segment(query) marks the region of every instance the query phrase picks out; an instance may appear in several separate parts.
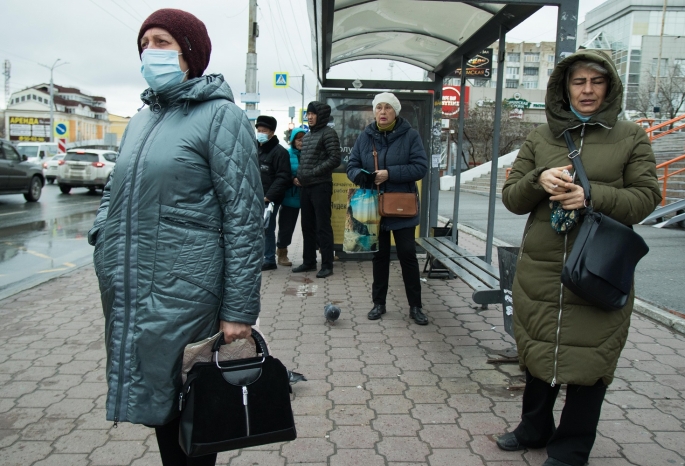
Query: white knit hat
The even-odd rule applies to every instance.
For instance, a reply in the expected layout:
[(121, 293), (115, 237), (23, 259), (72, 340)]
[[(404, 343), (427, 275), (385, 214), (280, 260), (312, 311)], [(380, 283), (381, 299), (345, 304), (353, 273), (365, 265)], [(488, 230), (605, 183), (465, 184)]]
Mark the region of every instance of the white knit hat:
[(377, 104), (382, 103), (387, 103), (391, 105), (398, 115), (401, 109), (401, 105), (399, 101), (396, 96), (392, 93), (388, 92), (384, 92), (376, 95), (373, 100), (373, 109), (376, 109)]

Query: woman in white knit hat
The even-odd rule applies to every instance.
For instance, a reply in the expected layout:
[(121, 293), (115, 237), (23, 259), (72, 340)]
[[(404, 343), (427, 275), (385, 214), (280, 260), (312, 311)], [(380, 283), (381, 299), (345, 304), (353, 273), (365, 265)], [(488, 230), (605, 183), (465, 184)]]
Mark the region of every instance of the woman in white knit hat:
[[(426, 175), (428, 166), (427, 157), (419, 133), (413, 129), (407, 120), (400, 117), (401, 104), (394, 94), (386, 92), (375, 96), (373, 102), (374, 120), (359, 136), (352, 150), (347, 167), (347, 177), (360, 187), (374, 189), (378, 186), (384, 192), (417, 192), (416, 182)], [(388, 288), (390, 257), (390, 233), (393, 233), (409, 306), (409, 316), (419, 325), (428, 325), (428, 320), (422, 309), (420, 273), (415, 246), (415, 229), (419, 222), (419, 215), (410, 218), (382, 217), (379, 235), (379, 249), (373, 256), (373, 282), (372, 291), (373, 307), (368, 314), (369, 320), (378, 320), (386, 311), (386, 297)], [(378, 155), (378, 170), (376, 170), (373, 156), (374, 148)]]

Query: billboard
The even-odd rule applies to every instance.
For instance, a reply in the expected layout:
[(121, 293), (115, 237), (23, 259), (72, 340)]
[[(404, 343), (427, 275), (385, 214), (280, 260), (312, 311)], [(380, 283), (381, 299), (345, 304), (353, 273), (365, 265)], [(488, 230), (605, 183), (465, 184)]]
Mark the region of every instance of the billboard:
[(10, 141), (27, 142), (50, 142), (50, 118), (21, 117), (17, 116), (9, 116), (9, 130), (8, 132)]
[[(475, 56), (468, 60), (466, 66), (466, 79), (492, 79), (492, 69), (493, 49), (489, 48), (483, 50)], [(459, 67), (455, 72), (453, 76), (460, 78), (462, 70)]]

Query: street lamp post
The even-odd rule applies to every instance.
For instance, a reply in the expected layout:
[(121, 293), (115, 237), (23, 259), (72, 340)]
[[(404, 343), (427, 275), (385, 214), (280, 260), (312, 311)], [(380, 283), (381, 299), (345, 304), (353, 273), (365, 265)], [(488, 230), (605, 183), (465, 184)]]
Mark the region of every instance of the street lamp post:
[(64, 65), (68, 64), (68, 62), (63, 62), (59, 64), (58, 63), (61, 59), (58, 58), (51, 66), (40, 64), (40, 66), (50, 69), (50, 85), (49, 89), (50, 97), (50, 128), (49, 141), (54, 143), (54, 93), (53, 74), (54, 68)]
[[(294, 77), (301, 77), (302, 81), (301, 82), (301, 104), (302, 106), (301, 111), (304, 110), (304, 102), (305, 82), (305, 76), (304, 74), (300, 76), (291, 76)], [(295, 90), (297, 93), (297, 90), (296, 89), (292, 89)], [(304, 121), (301, 122), (304, 123)]]

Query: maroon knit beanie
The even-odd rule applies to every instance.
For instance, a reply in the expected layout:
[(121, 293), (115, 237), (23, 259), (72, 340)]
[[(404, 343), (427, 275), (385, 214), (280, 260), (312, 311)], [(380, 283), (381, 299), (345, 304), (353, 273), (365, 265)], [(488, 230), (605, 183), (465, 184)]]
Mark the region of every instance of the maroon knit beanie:
[(141, 38), (148, 29), (158, 27), (167, 30), (180, 46), (183, 56), (189, 67), (188, 79), (202, 76), (209, 63), (211, 51), (211, 42), (204, 23), (190, 13), (177, 9), (160, 9), (151, 14), (143, 23), (138, 34), (137, 43), (139, 55), (142, 55)]

